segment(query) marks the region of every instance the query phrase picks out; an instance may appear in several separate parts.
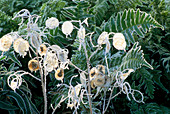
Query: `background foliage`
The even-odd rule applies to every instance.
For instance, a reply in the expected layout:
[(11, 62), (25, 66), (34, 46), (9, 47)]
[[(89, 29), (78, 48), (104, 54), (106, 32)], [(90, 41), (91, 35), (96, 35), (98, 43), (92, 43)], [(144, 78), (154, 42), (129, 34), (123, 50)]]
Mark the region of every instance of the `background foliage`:
[[(17, 31), (20, 19), (11, 20), (15, 14), (22, 9), (28, 9), (33, 14), (37, 14), (41, 16), (38, 24), (45, 27), (45, 20), (49, 17), (57, 17), (61, 22), (68, 20), (83, 20), (88, 17), (88, 20), (90, 27), (85, 27), (88, 32), (94, 31), (98, 34), (94, 37), (97, 39), (101, 32), (105, 30), (106, 31), (123, 32), (129, 40), (128, 41), (128, 49), (132, 48), (132, 43), (138, 41), (144, 53), (145, 53), (144, 58), (153, 66), (153, 70), (143, 67), (138, 69), (127, 78), (128, 82), (133, 86), (131, 87), (141, 91), (145, 97), (145, 104), (139, 104), (133, 101), (129, 101), (125, 96), (121, 95), (112, 100), (109, 107), (108, 112), (117, 113), (127, 112), (130, 113), (170, 113), (170, 109), (169, 105), (170, 99), (169, 93), (170, 87), (169, 82), (170, 84), (170, 39), (169, 41), (170, 33), (170, 11), (169, 7), (170, 3), (168, 0), (100, 0), (88, 0), (84, 1), (74, 0), (74, 2), (70, 0), (0, 0), (0, 37), (12, 31)], [(30, 58), (27, 56), (23, 59), (16, 54), (11, 48), (10, 51), (6, 52), (4, 58), (0, 58), (0, 110), (7, 111), (10, 113), (18, 112), (16, 113), (29, 112), (43, 112), (43, 97), (41, 89), (41, 84), (32, 78), (25, 76), (23, 78), (27, 83), (23, 84), (17, 92), (16, 94), (10, 89), (6, 83), (7, 77), (14, 71), (21, 69), (28, 71), (27, 64)], [(79, 45), (76, 36), (76, 31), (73, 31), (72, 37), (66, 39), (64, 34), (58, 30), (61, 26), (55, 30), (50, 30), (50, 33), (55, 37), (48, 36), (48, 39), (42, 39), (51, 44), (56, 44), (62, 47), (65, 47), (69, 49), (69, 57), (73, 63), (85, 63), (76, 65), (84, 70), (86, 67), (85, 57), (83, 52), (78, 52), (77, 49)], [(148, 28), (152, 25), (161, 26), (154, 22), (145, 20), (139, 22), (135, 22), (136, 24), (131, 23), (134, 29), (130, 28), (128, 30), (124, 29), (123, 20), (117, 28), (114, 28), (114, 23), (119, 24), (119, 17), (128, 18), (128, 12), (132, 13), (132, 8), (134, 9), (136, 17), (142, 18), (142, 14), (138, 10), (146, 12), (151, 15), (154, 19), (164, 27), (164, 31), (159, 28)], [(67, 94), (65, 88), (57, 88), (56, 86), (59, 82), (54, 77), (54, 72), (52, 72), (47, 79), (48, 87), (48, 101), (54, 104), (59, 100), (61, 94)], [(111, 56), (110, 64), (114, 65), (116, 69), (121, 63), (121, 61), (115, 60), (115, 57), (123, 59), (123, 53), (117, 51), (112, 48), (110, 49), (115, 56)], [(93, 65), (102, 64), (104, 58), (100, 56), (102, 51), (96, 54), (91, 60)], [(72, 67), (66, 71), (64, 82), (68, 83), (71, 76), (78, 72)], [(71, 110), (66, 108), (66, 104), (63, 103), (61, 107), (56, 112), (71, 112)], [(127, 32), (136, 30), (132, 36)], [(138, 29), (137, 24), (141, 25), (142, 29)], [(88, 52), (89, 53), (95, 49), (91, 48)], [(40, 77), (38, 73), (33, 73), (38, 77)], [(74, 80), (76, 85), (76, 81), (80, 82), (79, 80)], [(49, 112), (52, 111), (49, 106)], [(99, 105), (97, 109), (101, 109)], [(25, 107), (30, 107), (29, 109)], [(145, 33), (146, 31), (150, 32)]]

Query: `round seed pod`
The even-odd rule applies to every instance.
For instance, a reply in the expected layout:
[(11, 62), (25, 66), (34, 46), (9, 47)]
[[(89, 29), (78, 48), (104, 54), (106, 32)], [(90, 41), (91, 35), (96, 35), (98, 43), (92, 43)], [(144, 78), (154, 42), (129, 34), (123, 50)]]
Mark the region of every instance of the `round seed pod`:
[(102, 65), (97, 65), (96, 67), (99, 72), (103, 74), (105, 74), (105, 67)]
[(53, 29), (59, 26), (59, 20), (57, 18), (53, 17), (52, 17), (48, 19), (47, 18), (45, 25), (46, 23), (46, 27), (50, 29)]
[(85, 29), (86, 28), (82, 27), (78, 30), (78, 35), (77, 33), (78, 38), (83, 39), (85, 38)]
[(125, 50), (126, 46), (126, 43), (124, 35), (121, 33), (116, 33), (113, 37), (113, 46), (118, 50)]
[(103, 76), (97, 76), (99, 77), (95, 77), (94, 80), (94, 85), (100, 87), (102, 87), (105, 83), (105, 77)]
[(55, 73), (55, 77), (57, 80), (61, 80), (63, 83), (64, 74), (64, 70), (62, 68), (58, 68)]
[(97, 41), (97, 42), (99, 45), (106, 44), (108, 37), (108, 33), (106, 32), (102, 32)]
[(97, 71), (96, 67), (93, 67), (90, 71), (89, 77), (90, 75), (90, 80), (91, 80), (96, 76), (98, 75), (98, 69)]
[(46, 45), (42, 44), (41, 44), (38, 50), (38, 51), (41, 56), (46, 54), (47, 50), (47, 49)]
[(71, 34), (73, 30), (73, 24), (69, 21), (65, 21), (62, 26), (62, 32), (67, 36)]
[(0, 51), (8, 51), (11, 45), (12, 45), (13, 39), (11, 35), (7, 34), (8, 35), (4, 35), (0, 40)]
[(32, 61), (31, 59), (28, 63), (28, 67), (31, 72), (34, 71), (40, 70), (39, 69), (39, 65), (37, 60), (32, 59)]

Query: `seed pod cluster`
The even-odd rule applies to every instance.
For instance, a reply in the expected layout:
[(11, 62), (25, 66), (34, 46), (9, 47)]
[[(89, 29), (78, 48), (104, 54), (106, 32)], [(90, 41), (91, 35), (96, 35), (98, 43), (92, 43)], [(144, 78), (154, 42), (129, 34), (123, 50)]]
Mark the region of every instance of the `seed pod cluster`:
[(91, 86), (93, 89), (97, 86), (98, 87), (103, 87), (107, 81), (106, 80), (107, 76), (106, 78), (105, 71), (105, 67), (102, 65), (96, 65), (98, 66), (94, 67), (90, 70), (90, 75), (89, 73), (91, 84)]

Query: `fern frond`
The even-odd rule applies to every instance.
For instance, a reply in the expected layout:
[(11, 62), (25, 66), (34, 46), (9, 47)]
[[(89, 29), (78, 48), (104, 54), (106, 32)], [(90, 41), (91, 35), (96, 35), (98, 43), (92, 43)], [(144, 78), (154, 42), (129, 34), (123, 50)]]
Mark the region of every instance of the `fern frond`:
[(120, 70), (122, 71), (124, 69), (132, 69), (136, 70), (137, 69), (142, 67), (140, 66), (145, 66), (151, 69), (153, 69), (153, 67), (145, 60), (143, 50), (141, 50), (141, 46), (138, 46), (139, 43), (137, 41), (133, 46), (127, 53), (123, 58), (120, 66), (119, 69)]
[(112, 16), (108, 22), (106, 24), (110, 25), (110, 29), (106, 32), (120, 32), (124, 34), (126, 38), (127, 41), (130, 42), (135, 43), (135, 38), (134, 40), (133, 33), (136, 32), (140, 37), (144, 37), (144, 33), (145, 33), (150, 30), (151, 27), (155, 27), (159, 28), (164, 29), (163, 26), (158, 23), (151, 15), (146, 13), (147, 12), (143, 12), (138, 9), (137, 11), (132, 10), (134, 9), (129, 9), (128, 11), (126, 10), (125, 9), (123, 13), (118, 13), (115, 20), (113, 16)]

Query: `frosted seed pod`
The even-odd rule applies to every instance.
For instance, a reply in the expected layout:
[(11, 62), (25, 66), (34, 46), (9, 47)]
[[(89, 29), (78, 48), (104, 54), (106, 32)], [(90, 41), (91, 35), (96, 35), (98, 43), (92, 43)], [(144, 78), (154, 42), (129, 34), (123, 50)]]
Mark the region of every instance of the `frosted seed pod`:
[(104, 52), (109, 53), (111, 47), (110, 44), (109, 39), (106, 44), (106, 51)]
[(86, 28), (82, 27), (78, 30), (77, 36), (79, 37), (77, 38), (84, 39), (85, 37), (85, 29)]
[(51, 72), (53, 69), (58, 67), (58, 57), (57, 59), (56, 53), (48, 52), (47, 52), (44, 58), (44, 63), (43, 64), (45, 68), (48, 72)]
[(31, 72), (39, 70), (39, 65), (37, 60), (32, 59), (32, 61), (31, 59), (28, 63), (28, 67)]
[(93, 67), (90, 71), (89, 77), (90, 75), (90, 80), (91, 80), (96, 76), (97, 76), (99, 72), (98, 71), (96, 68), (97, 67)]
[(103, 76), (97, 76), (99, 77), (95, 77), (94, 81), (94, 85), (100, 87), (102, 87), (105, 83), (105, 77)]
[(38, 49), (41, 43), (42, 43), (41, 36), (40, 38), (39, 34), (33, 34), (32, 36), (31, 34), (30, 41), (31, 44), (34, 48)]
[(128, 69), (130, 70), (126, 73), (124, 73), (119, 77), (123, 80), (124, 80), (129, 76), (131, 72), (135, 72), (134, 71), (133, 69)]
[(22, 56), (24, 57), (27, 53), (27, 52), (29, 49), (29, 45), (28, 41), (25, 40), (21, 38), (19, 38), (15, 40), (13, 44), (14, 50)]
[(46, 27), (50, 29), (53, 29), (59, 26), (59, 22), (57, 18), (53, 17), (52, 17), (48, 19), (47, 18), (45, 25), (46, 23)]
[(68, 56), (68, 50), (66, 49), (61, 49), (57, 51), (58, 59), (62, 62), (67, 62), (68, 58), (67, 60)]
[(96, 67), (100, 73), (105, 74), (105, 67), (102, 65), (97, 65)]
[(82, 84), (79, 84), (75, 86), (75, 92), (73, 88), (72, 90), (72, 93), (71, 93), (74, 97), (76, 92), (76, 96), (78, 96), (80, 92)]
[(116, 33), (113, 37), (113, 46), (118, 50), (125, 50), (126, 46), (126, 43), (124, 35), (121, 33)]
[(15, 90), (18, 86), (18, 82), (13, 80), (12, 79), (10, 86), (11, 89), (15, 91)]
[(108, 33), (106, 32), (102, 32), (97, 41), (97, 42), (99, 45), (106, 44), (108, 39)]
[(81, 74), (80, 72), (80, 81), (83, 86), (87, 85), (86, 84), (86, 77), (83, 71)]
[(41, 56), (46, 54), (47, 50), (47, 49), (46, 45), (43, 44), (42, 43), (38, 49), (38, 51)]
[(64, 70), (62, 68), (58, 68), (55, 73), (55, 77), (57, 80), (61, 80), (63, 83), (64, 74)]
[(7, 34), (8, 35), (4, 35), (0, 40), (0, 51), (8, 51), (11, 45), (12, 45), (13, 39), (11, 35)]
[(66, 37), (72, 33), (73, 29), (73, 24), (69, 21), (67, 21), (63, 23), (62, 27), (62, 31), (66, 36)]

